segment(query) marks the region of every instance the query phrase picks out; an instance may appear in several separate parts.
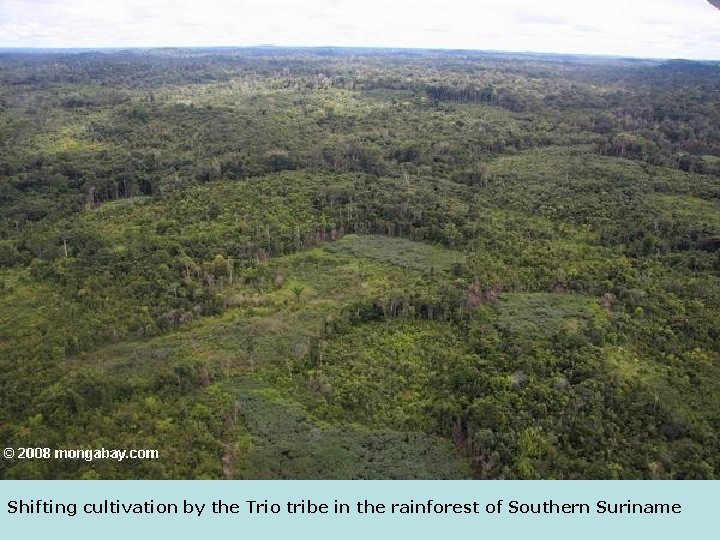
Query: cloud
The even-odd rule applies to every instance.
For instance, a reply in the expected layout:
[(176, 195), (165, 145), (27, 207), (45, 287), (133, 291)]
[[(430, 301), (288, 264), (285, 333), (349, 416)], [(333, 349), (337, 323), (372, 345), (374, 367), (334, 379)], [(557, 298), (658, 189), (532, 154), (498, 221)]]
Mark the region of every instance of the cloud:
[(720, 12), (706, 0), (560, 0), (539, 2), (535, 0), (460, 0), (441, 6), (429, 0), (108, 0), (0, 0), (0, 47), (73, 47), (244, 45), (262, 44), (464, 48), (640, 56), (720, 59), (720, 45), (714, 37), (720, 24)]
[(555, 16), (542, 13), (520, 13), (515, 16), (516, 21), (520, 23), (528, 23), (532, 24), (561, 26), (566, 25), (570, 22), (568, 18), (561, 16)]

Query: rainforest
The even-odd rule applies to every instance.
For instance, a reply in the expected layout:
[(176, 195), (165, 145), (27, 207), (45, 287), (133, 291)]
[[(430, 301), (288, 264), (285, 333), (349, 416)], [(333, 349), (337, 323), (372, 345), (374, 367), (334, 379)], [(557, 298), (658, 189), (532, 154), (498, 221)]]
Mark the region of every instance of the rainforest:
[(157, 449), (158, 460), (1, 459), (0, 479), (709, 479), (720, 474), (720, 63), (428, 50), (257, 47), (247, 48), (0, 52), (0, 439), (6, 447)]

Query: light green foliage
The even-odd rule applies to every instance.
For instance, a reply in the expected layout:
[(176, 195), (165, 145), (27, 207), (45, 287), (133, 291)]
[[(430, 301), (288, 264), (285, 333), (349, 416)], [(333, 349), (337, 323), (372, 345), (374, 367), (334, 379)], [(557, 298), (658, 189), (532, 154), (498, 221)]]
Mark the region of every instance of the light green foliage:
[(465, 258), (462, 254), (430, 245), (409, 241), (403, 238), (391, 238), (373, 235), (363, 236), (349, 235), (330, 245), (327, 249), (333, 253), (345, 253), (357, 257), (362, 257), (413, 269), (423, 271), (449, 271), (454, 265), (463, 263)]
[(194, 52), (172, 50), (94, 54), (4, 55), (0, 59), (0, 437), (7, 446), (159, 448), (163, 459), (130, 464), (0, 460), (0, 478), (707, 478), (720, 476), (718, 429), (720, 422), (720, 261), (718, 68), (713, 64), (595, 59), (579, 61), (449, 52), (294, 51), (257, 49)]
[(472, 361), (465, 357), (462, 342), (446, 324), (411, 321), (399, 321), (391, 324), (376, 323), (358, 326), (348, 335), (342, 335), (326, 344), (311, 370), (302, 369), (302, 393), (309, 396), (314, 410), (324, 417), (342, 418), (375, 426), (402, 429), (431, 431), (434, 421), (430, 413), (438, 383), (438, 372), (452, 372), (464, 362)]
[(498, 323), (499, 327), (507, 332), (528, 338), (539, 337), (549, 337), (560, 332), (575, 334), (583, 333), (590, 321), (597, 327), (602, 327), (608, 314), (603, 312), (595, 299), (590, 299), (581, 295), (567, 294), (536, 293), (534, 294), (513, 294), (503, 295), (498, 305), (499, 318)]

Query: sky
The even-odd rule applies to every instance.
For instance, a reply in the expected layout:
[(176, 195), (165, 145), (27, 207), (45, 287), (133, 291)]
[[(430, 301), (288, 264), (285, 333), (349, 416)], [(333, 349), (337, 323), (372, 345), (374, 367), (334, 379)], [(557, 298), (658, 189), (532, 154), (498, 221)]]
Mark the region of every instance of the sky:
[(290, 46), (349, 46), (447, 48), (613, 55), (655, 58), (720, 59), (720, 10), (707, 0), (457, 0), (451, 2), (418, 0), (10, 0), (0, 0), (0, 47), (77, 47), (242, 46), (266, 44)]

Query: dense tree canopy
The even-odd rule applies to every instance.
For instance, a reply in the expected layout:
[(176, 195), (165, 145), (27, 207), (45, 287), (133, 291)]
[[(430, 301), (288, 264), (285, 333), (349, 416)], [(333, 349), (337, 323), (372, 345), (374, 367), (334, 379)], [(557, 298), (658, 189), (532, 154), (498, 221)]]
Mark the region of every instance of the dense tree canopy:
[(720, 473), (720, 72), (719, 64), (425, 51), (295, 50), (257, 48), (58, 54), (0, 54), (0, 437), (11, 447), (88, 448), (158, 448), (160, 460), (127, 462), (54, 460), (0, 460), (1, 478), (717, 478)]

